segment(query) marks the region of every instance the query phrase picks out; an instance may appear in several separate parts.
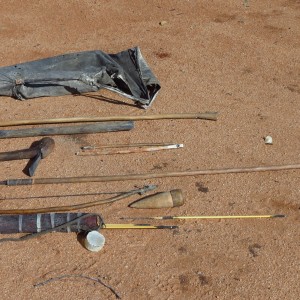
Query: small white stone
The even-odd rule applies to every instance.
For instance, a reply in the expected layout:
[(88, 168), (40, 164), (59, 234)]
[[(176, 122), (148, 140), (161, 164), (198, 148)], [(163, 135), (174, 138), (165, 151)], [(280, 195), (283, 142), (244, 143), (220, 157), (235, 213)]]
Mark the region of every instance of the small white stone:
[(271, 136), (267, 136), (264, 138), (265, 144), (273, 145), (271, 144), (273, 144), (273, 140)]
[(168, 22), (164, 20), (162, 21), (161, 22), (160, 20), (159, 25), (163, 26), (167, 24)]

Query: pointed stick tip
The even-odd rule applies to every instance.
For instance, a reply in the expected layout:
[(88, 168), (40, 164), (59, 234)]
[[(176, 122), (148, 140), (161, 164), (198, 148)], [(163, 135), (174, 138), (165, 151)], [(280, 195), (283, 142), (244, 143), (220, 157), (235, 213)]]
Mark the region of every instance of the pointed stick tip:
[(178, 229), (178, 226), (173, 225), (167, 226), (161, 225), (156, 226), (157, 229)]
[(284, 218), (287, 216), (282, 214), (276, 214), (278, 215), (273, 215), (272, 218)]

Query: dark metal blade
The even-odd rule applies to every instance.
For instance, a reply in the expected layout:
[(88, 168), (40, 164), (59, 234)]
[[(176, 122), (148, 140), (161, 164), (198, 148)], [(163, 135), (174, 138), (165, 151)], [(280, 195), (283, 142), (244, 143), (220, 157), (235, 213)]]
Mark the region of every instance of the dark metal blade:
[(39, 163), (42, 158), (41, 152), (40, 154), (36, 155), (35, 157), (31, 159), (29, 168), (28, 169), (28, 174), (31, 178), (33, 176), (37, 168)]

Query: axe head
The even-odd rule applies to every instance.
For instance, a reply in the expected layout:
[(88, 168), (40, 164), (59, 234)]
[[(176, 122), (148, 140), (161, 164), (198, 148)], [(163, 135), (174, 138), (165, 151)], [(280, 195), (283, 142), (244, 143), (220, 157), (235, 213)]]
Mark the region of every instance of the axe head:
[(26, 170), (28, 171), (28, 175), (31, 177), (33, 176), (37, 168), (40, 161), (40, 160), (45, 158), (53, 151), (55, 144), (54, 140), (52, 138), (46, 137), (38, 141), (33, 143), (31, 147), (31, 148), (36, 149), (36, 155), (32, 158), (30, 160), (27, 165), (25, 169)]
[(53, 150), (55, 145), (55, 143), (53, 139), (48, 137), (46, 137), (42, 139), (38, 142), (37, 146), (39, 150), (40, 148), (41, 157), (42, 159), (47, 157)]

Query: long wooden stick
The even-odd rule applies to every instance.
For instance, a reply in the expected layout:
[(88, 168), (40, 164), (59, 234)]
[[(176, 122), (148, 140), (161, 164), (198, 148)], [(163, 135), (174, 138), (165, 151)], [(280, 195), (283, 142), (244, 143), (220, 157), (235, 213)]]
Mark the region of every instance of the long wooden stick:
[(126, 121), (145, 120), (149, 120), (172, 119), (200, 119), (217, 121), (217, 112), (206, 112), (204, 113), (197, 113), (175, 114), (160, 114), (152, 115), (130, 116), (119, 116), (97, 117), (79, 117), (61, 118), (45, 119), (35, 120), (31, 119), (27, 120), (20, 120), (4, 121), (0, 122), (0, 127), (9, 126), (26, 125), (49, 124), (71, 123), (86, 122), (92, 122), (115, 121)]
[(268, 166), (250, 167), (238, 168), (216, 169), (205, 170), (183, 171), (160, 173), (131, 174), (127, 175), (96, 176), (76, 177), (52, 178), (46, 178), (14, 179), (10, 179), (0, 182), (0, 185), (6, 185), (11, 186), (22, 185), (45, 184), (77, 183), (96, 182), (124, 181), (129, 180), (141, 180), (158, 178), (191, 176), (206, 175), (224, 174), (233, 173), (246, 173), (253, 172), (274, 171), (285, 170), (300, 169), (300, 164), (294, 164), (290, 165)]

